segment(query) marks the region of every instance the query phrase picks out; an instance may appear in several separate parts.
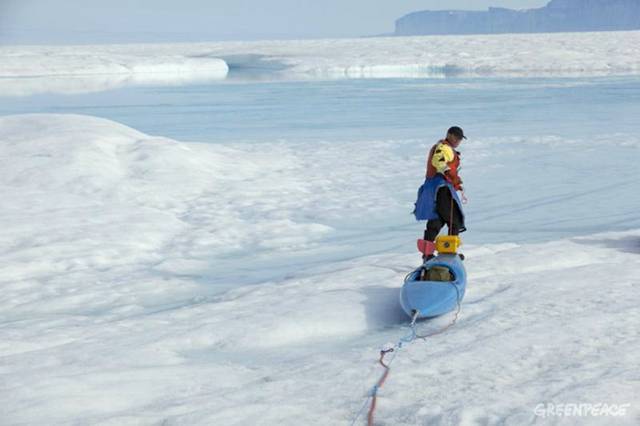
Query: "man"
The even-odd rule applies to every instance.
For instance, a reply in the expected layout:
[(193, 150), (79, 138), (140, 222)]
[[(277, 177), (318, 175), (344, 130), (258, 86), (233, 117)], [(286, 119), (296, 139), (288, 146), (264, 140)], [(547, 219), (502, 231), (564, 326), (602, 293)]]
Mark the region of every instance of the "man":
[(423, 255), (423, 260), (427, 261), (434, 257), (435, 245), (435, 240), (443, 226), (447, 223), (450, 235), (457, 235), (466, 230), (461, 202), (456, 191), (462, 191), (464, 200), (462, 181), (458, 173), (461, 167), (460, 154), (456, 149), (466, 137), (460, 127), (454, 126), (449, 129), (445, 138), (433, 146), (429, 152), (427, 164), (426, 180), (419, 190), (414, 212), (417, 220), (428, 220), (423, 240), (418, 240), (418, 246)]

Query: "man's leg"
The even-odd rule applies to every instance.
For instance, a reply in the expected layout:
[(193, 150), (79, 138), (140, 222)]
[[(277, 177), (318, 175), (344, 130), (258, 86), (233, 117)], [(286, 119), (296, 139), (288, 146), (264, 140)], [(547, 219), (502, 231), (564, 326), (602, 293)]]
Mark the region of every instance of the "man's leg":
[[(439, 189), (436, 202), (436, 209), (441, 219), (448, 224), (450, 235), (458, 236), (460, 232), (464, 232), (466, 229), (461, 211), (458, 203), (454, 201), (451, 192), (447, 187), (444, 187)], [(465, 257), (461, 252), (457, 255), (464, 261)]]
[(463, 225), (458, 205), (454, 200), (448, 187), (442, 187), (438, 190), (436, 202), (436, 208), (441, 220), (448, 225), (450, 235), (458, 235)]
[(443, 221), (439, 219), (434, 219), (427, 221), (426, 229), (424, 233), (424, 239), (428, 241), (434, 241), (444, 225)]
[(423, 261), (427, 261), (435, 257), (434, 253), (435, 251), (435, 244), (434, 242), (437, 236), (444, 224), (445, 223), (438, 219), (432, 219), (427, 222), (427, 226), (424, 232), (424, 240), (418, 240), (418, 247), (419, 251), (423, 254)]

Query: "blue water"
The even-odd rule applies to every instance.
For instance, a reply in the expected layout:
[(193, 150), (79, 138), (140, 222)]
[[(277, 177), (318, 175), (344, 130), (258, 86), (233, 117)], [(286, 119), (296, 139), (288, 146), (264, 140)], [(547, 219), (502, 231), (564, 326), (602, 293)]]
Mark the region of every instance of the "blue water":
[(606, 133), (637, 133), (640, 114), (640, 77), (619, 78), (559, 79), (456, 79), (405, 80), (397, 79), (300, 82), (228, 83), (171, 87), (130, 87), (98, 93), (67, 95), (42, 95), (12, 98), (0, 97), (0, 114), (32, 112), (76, 113), (100, 116), (120, 122), (149, 134), (160, 135), (180, 140), (213, 142), (279, 140), (349, 140), (437, 138), (447, 126), (455, 123), (465, 128), (472, 139), (491, 136), (555, 135), (563, 137), (581, 137)]

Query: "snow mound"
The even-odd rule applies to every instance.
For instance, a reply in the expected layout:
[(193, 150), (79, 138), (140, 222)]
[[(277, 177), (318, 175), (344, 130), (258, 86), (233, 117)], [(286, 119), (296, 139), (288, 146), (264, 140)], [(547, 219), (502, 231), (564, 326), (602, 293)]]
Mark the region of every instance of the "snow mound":
[[(30, 258), (28, 263), (15, 262), (8, 268), (13, 276), (45, 276), (55, 271), (72, 271), (90, 267), (127, 267), (142, 264), (160, 274), (166, 269), (180, 269), (183, 274), (206, 275), (210, 257), (225, 258), (299, 249), (305, 247), (331, 230), (326, 225), (308, 220), (303, 222), (292, 216), (294, 206), (310, 192), (302, 176), (296, 174), (298, 158), (284, 146), (274, 146), (271, 152), (256, 152), (249, 146), (234, 147), (196, 143), (183, 143), (160, 137), (152, 137), (108, 120), (84, 116), (34, 114), (0, 117), (1, 168), (2, 184), (0, 193), (8, 204), (2, 214), (6, 222), (14, 225), (5, 230), (0, 241), (2, 249), (13, 259)], [(21, 246), (31, 254), (20, 253)]]

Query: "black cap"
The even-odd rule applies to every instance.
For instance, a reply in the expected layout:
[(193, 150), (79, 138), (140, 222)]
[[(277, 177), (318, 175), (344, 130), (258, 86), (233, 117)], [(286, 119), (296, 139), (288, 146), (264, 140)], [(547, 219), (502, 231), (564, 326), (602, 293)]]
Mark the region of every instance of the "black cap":
[(447, 133), (455, 136), (460, 139), (467, 139), (463, 132), (463, 131), (460, 127), (456, 126), (449, 128), (448, 132)]

